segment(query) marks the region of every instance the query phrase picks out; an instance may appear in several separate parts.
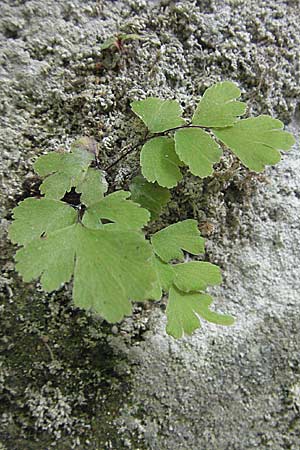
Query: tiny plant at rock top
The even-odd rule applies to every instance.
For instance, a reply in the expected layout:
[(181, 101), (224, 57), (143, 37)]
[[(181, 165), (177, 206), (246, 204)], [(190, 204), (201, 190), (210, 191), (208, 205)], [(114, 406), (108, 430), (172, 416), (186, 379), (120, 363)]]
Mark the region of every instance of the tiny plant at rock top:
[[(216, 265), (202, 261), (186, 261), (185, 254), (198, 255), (204, 253), (204, 243), (195, 220), (189, 219), (169, 225), (146, 239), (142, 229), (147, 223), (158, 218), (162, 207), (166, 205), (170, 197), (168, 189), (174, 187), (182, 177), (180, 168), (185, 164), (194, 175), (204, 177), (212, 174), (214, 164), (219, 161), (222, 152), (220, 144), (225, 145), (251, 170), (258, 172), (280, 160), (279, 150), (288, 150), (294, 143), (294, 136), (284, 131), (282, 122), (266, 115), (253, 118), (239, 119), (245, 112), (246, 105), (236, 99), (241, 95), (239, 90), (232, 82), (221, 82), (207, 89), (199, 103), (190, 124), (183, 119), (179, 104), (174, 100), (165, 100), (150, 98), (132, 103), (132, 109), (142, 120), (153, 135), (143, 146), (140, 157), (143, 176), (134, 177), (130, 185), (130, 192), (121, 190), (108, 194), (104, 173), (98, 167), (95, 146), (90, 138), (82, 138), (74, 143), (69, 153), (52, 153), (38, 157), (34, 169), (44, 180), (40, 186), (41, 198), (26, 198), (14, 210), (14, 220), (8, 233), (12, 242), (21, 246), (16, 255), (16, 268), (26, 282), (39, 278), (43, 289), (50, 292), (58, 289), (73, 278), (73, 301), (76, 306), (94, 311), (111, 323), (118, 322), (132, 312), (132, 301), (159, 300), (164, 293), (168, 294), (167, 315), (167, 332), (176, 339), (191, 333), (200, 326), (200, 318), (220, 325), (230, 325), (235, 321), (232, 317), (211, 310), (212, 298), (205, 292), (207, 287), (221, 283), (221, 271)], [(79, 204), (73, 205), (64, 200), (72, 188), (80, 197)]]
[(131, 34), (119, 33), (115, 35), (110, 37), (103, 42), (100, 47), (101, 50), (104, 50), (116, 48), (119, 51), (121, 51), (123, 47), (124, 42), (128, 41), (129, 40), (142, 40), (146, 39), (142, 36), (137, 34)]

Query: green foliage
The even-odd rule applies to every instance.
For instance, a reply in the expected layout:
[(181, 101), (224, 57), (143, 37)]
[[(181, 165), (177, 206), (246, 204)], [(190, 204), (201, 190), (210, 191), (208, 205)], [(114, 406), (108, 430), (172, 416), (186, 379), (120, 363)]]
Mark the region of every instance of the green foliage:
[(250, 170), (260, 172), (264, 170), (265, 165), (270, 164), (274, 165), (279, 162), (281, 158), (279, 150), (289, 150), (295, 142), (294, 137), (289, 133), (282, 131), (283, 127), (283, 123), (266, 115), (262, 115), (258, 117), (241, 120), (229, 128), (218, 129), (214, 129), (213, 132), (217, 138), (218, 138), (228, 146)]
[(176, 287), (182, 291), (186, 292), (195, 291), (203, 291), (210, 285), (221, 284), (222, 279), (219, 267), (216, 266), (207, 262), (197, 261), (190, 261), (192, 262), (177, 264), (175, 267), (175, 276), (174, 283)]
[(175, 151), (175, 147), (174, 140), (166, 137), (157, 137), (150, 140), (143, 146), (140, 157), (143, 176), (150, 182), (156, 182), (161, 186), (170, 188), (175, 186), (183, 178), (179, 167), (180, 161)]
[[(91, 143), (86, 138), (82, 138), (74, 143), (70, 153), (51, 153), (41, 156), (36, 162), (34, 166), (36, 172), (42, 177), (46, 177), (40, 187), (41, 192), (48, 198), (57, 199), (62, 199), (66, 192), (70, 191), (72, 187), (76, 188), (82, 195), (88, 203), (93, 201), (95, 196), (101, 198), (107, 189), (107, 185), (101, 172), (89, 167), (94, 158), (91, 148)], [(91, 184), (94, 186), (91, 191)]]
[(240, 91), (234, 83), (228, 81), (217, 83), (206, 90), (196, 109), (190, 125), (185, 124), (179, 104), (173, 100), (161, 100), (153, 97), (132, 103), (132, 109), (143, 121), (148, 128), (150, 132), (162, 134), (174, 131), (174, 137), (159, 137), (153, 138), (144, 144), (141, 153), (141, 167), (144, 177), (150, 182), (156, 182), (164, 187), (174, 187), (182, 177), (179, 167), (186, 164), (191, 173), (202, 178), (211, 175), (213, 171), (213, 165), (219, 161), (222, 154), (220, 146), (216, 139), (224, 144), (240, 159), (243, 164), (251, 170), (259, 172), (263, 170), (265, 166), (277, 163), (280, 159), (279, 150), (288, 151), (295, 141), (291, 134), (284, 131), (282, 122), (265, 115), (242, 120), (238, 118), (245, 113), (246, 104), (236, 100), (240, 95)]
[(151, 241), (156, 256), (153, 261), (157, 276), (157, 282), (152, 292), (152, 298), (159, 299), (164, 291), (168, 293), (167, 318), (167, 333), (178, 339), (185, 334), (190, 334), (200, 326), (199, 316), (208, 321), (222, 325), (231, 325), (235, 321), (231, 316), (223, 315), (210, 311), (209, 307), (212, 302), (212, 298), (203, 292), (208, 286), (220, 284), (222, 280), (220, 269), (216, 266), (207, 262), (195, 261), (180, 263), (170, 263), (171, 260), (184, 260), (183, 249), (193, 254), (204, 253), (204, 241), (199, 232), (196, 220), (187, 220), (169, 226), (153, 235)]
[(25, 245), (30, 242), (30, 241), (50, 232), (53, 232), (61, 228), (65, 228), (73, 223), (77, 215), (75, 210), (65, 203), (53, 200), (46, 199), (38, 200), (34, 198), (25, 198), (13, 211), (14, 221), (11, 225), (9, 231), (9, 237), (14, 244)]
[[(192, 325), (183, 321), (180, 335), (174, 324), (174, 308), (180, 308), (174, 300), (173, 290), (183, 296), (192, 289), (193, 294), (203, 291), (208, 285), (221, 282), (218, 268), (206, 262), (195, 262), (171, 264), (171, 260), (184, 260), (184, 251), (195, 255), (204, 251), (204, 243), (194, 219), (176, 223), (154, 234), (150, 240), (146, 240), (142, 232), (143, 227), (148, 223), (151, 214), (157, 217), (162, 207), (169, 199), (169, 191), (156, 184), (149, 183), (140, 175), (132, 181), (131, 188), (140, 205), (130, 199), (130, 192), (118, 191), (105, 196), (107, 184), (101, 171), (92, 167), (96, 153), (90, 139), (82, 139), (73, 144), (71, 153), (52, 153), (40, 157), (35, 164), (36, 171), (46, 177), (41, 186), (44, 198), (27, 198), (13, 210), (14, 220), (8, 233), (12, 242), (21, 246), (16, 255), (16, 267), (26, 283), (39, 278), (42, 287), (46, 292), (56, 290), (73, 278), (73, 301), (76, 306), (94, 311), (110, 322), (116, 322), (132, 312), (131, 302), (161, 298), (163, 291), (171, 293), (168, 308), (168, 332), (175, 337), (193, 331), (200, 323), (193, 315)], [(73, 187), (80, 195), (81, 204), (74, 206), (60, 200)]]
[(94, 208), (94, 216), (98, 215), (98, 222), (107, 215), (119, 225), (115, 228), (111, 223), (105, 224), (99, 229), (92, 228), (78, 220), (78, 214), (74, 208), (60, 201), (44, 198), (39, 200), (30, 198), (21, 203), (14, 211), (14, 222), (10, 229), (10, 237), (13, 242), (24, 245), (16, 254), (16, 267), (26, 282), (41, 277), (41, 284), (44, 290), (49, 291), (55, 290), (74, 276), (73, 299), (75, 305), (96, 311), (109, 322), (118, 321), (131, 312), (131, 300), (145, 300), (150, 291), (155, 275), (150, 263), (152, 256), (151, 246), (137, 230), (139, 221), (141, 225), (149, 218), (149, 213), (133, 203), (129, 201), (130, 212), (134, 209), (140, 210), (140, 214), (127, 214), (126, 219), (117, 213), (107, 214), (105, 200), (120, 194), (112, 206), (124, 210), (123, 204), (129, 193), (115, 192), (95, 205), (105, 204), (103, 208)]
[(147, 99), (131, 103), (131, 108), (139, 118), (140, 117), (147, 127), (152, 133), (159, 133), (181, 126), (185, 124), (185, 120), (181, 118), (182, 111), (179, 104), (176, 100), (162, 100), (158, 98), (150, 97)]
[[(47, 291), (56, 290), (73, 279), (73, 301), (76, 306), (93, 310), (109, 322), (116, 322), (131, 313), (132, 301), (160, 300), (164, 292), (168, 295), (167, 313), (167, 332), (175, 338), (191, 333), (200, 326), (199, 318), (221, 325), (232, 325), (234, 318), (209, 310), (213, 299), (204, 292), (208, 287), (222, 283), (219, 267), (204, 261), (190, 261), (186, 254), (198, 255), (204, 252), (204, 240), (201, 236), (196, 221), (189, 219), (168, 226), (146, 239), (143, 230), (150, 220), (157, 219), (162, 209), (170, 199), (168, 188), (174, 187), (182, 178), (181, 167), (186, 165), (195, 176), (204, 177), (212, 174), (214, 164), (219, 161), (222, 153), (220, 144), (225, 145), (251, 170), (260, 171), (267, 165), (277, 163), (280, 159), (279, 150), (288, 150), (294, 143), (294, 137), (283, 130), (283, 125), (280, 121), (264, 115), (255, 118), (239, 119), (246, 109), (245, 104), (237, 100), (240, 90), (230, 81), (217, 84), (206, 90), (196, 109), (190, 125), (182, 118), (181, 106), (174, 100), (163, 100), (152, 98), (131, 103), (132, 109), (143, 121), (154, 136), (143, 145), (140, 156), (142, 175), (135, 177), (130, 184), (130, 192), (121, 190), (105, 195), (108, 189), (104, 174), (98, 167), (96, 142), (89, 138), (82, 138), (74, 143), (69, 153), (52, 153), (39, 157), (35, 164), (35, 170), (44, 180), (40, 187), (42, 198), (27, 198), (13, 210), (14, 220), (9, 230), (10, 240), (21, 247), (16, 254), (16, 268), (27, 283), (40, 278), (42, 288)], [(67, 203), (70, 191), (78, 195), (74, 205)], [(133, 35), (118, 35), (113, 42), (132, 39)], [(111, 41), (103, 44), (104, 49), (116, 44)]]
[(133, 179), (130, 185), (131, 199), (138, 204), (149, 211), (151, 215), (151, 220), (157, 220), (163, 207), (167, 204), (170, 199), (170, 194), (169, 190), (160, 186), (156, 183), (151, 183), (147, 181), (144, 177), (140, 175), (133, 178)]
[(99, 200), (102, 199), (107, 190), (108, 186), (103, 173), (97, 169), (89, 167), (83, 180), (76, 185), (76, 191), (81, 194), (81, 201), (85, 206), (91, 205), (95, 203)]
[(103, 42), (100, 47), (100, 50), (106, 50), (111, 48), (115, 46), (116, 46), (117, 37), (115, 36), (111, 36), (113, 37), (110, 37)]
[(193, 128), (186, 128), (175, 131), (175, 149), (177, 154), (181, 161), (185, 163), (189, 168), (191, 173), (200, 177), (205, 177), (211, 175), (213, 171), (213, 164), (219, 161), (222, 154), (222, 152), (220, 148), (213, 138), (206, 132), (201, 129)]
[[(137, 230), (141, 229), (145, 225), (146, 225), (150, 218), (150, 212), (142, 208), (137, 204), (128, 199), (130, 196), (130, 192), (122, 191), (123, 190), (112, 193), (98, 202), (91, 205), (86, 209), (82, 222), (84, 225), (94, 229), (107, 228), (115, 230), (117, 229), (122, 230), (126, 229)], [(101, 219), (104, 219), (112, 223), (102, 223)]]
[(174, 273), (173, 266), (170, 264), (166, 263), (160, 259), (157, 255), (154, 255), (152, 260), (157, 279), (151, 294), (151, 298), (158, 300), (162, 297), (163, 291), (168, 292), (168, 291), (172, 285), (174, 277)]
[(175, 338), (181, 338), (184, 334), (191, 335), (200, 325), (199, 316), (206, 320), (206, 321), (221, 325), (231, 325), (234, 323), (234, 319), (228, 315), (224, 315), (211, 311), (209, 308), (212, 302), (212, 298), (207, 294), (191, 292), (186, 293), (172, 287), (169, 293), (169, 300), (167, 308), (167, 333), (171, 335)]
[(152, 245), (156, 254), (165, 262), (175, 259), (182, 261), (184, 258), (183, 250), (195, 255), (204, 252), (204, 240), (200, 235), (196, 220), (189, 219), (184, 221), (173, 224), (162, 230), (154, 234), (151, 239)]
[(246, 104), (235, 100), (240, 97), (241, 93), (239, 89), (234, 83), (227, 81), (224, 82), (218, 83), (207, 89), (197, 107), (192, 120), (192, 124), (208, 127), (223, 127), (232, 126), (238, 119), (238, 117), (244, 114), (246, 109)]
[(145, 39), (143, 36), (133, 33), (126, 34), (122, 33), (117, 34), (117, 35), (110, 37), (103, 42), (100, 47), (100, 50), (105, 50), (110, 49), (116, 47), (119, 51), (123, 42), (127, 41), (128, 40), (141, 40)]

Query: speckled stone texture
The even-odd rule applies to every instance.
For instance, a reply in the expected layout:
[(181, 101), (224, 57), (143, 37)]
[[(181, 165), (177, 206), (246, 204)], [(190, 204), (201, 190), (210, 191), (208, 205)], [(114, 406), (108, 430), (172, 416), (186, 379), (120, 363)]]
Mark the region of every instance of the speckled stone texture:
[[(165, 334), (164, 304), (149, 304), (143, 309), (137, 305), (133, 317), (111, 327), (96, 317), (72, 307), (70, 286), (46, 296), (36, 283), (24, 284), (13, 270), (14, 249), (7, 239), (7, 228), (11, 220), (11, 211), (18, 201), (37, 192), (38, 182), (31, 167), (38, 155), (67, 147), (77, 136), (88, 135), (97, 138), (103, 168), (110, 166), (128, 146), (140, 144), (145, 130), (129, 110), (130, 101), (152, 95), (179, 100), (189, 116), (203, 91), (213, 82), (227, 79), (237, 82), (249, 107), (248, 114), (267, 113), (282, 120), (297, 136), (300, 128), (299, 100), (300, 40), (299, 2), (294, 0), (279, 1), (243, 0), (167, 1), (122, 0), (116, 1), (2, 0), (0, 22), (0, 103), (1, 119), (0, 140), (1, 198), (0, 352), (0, 449), (13, 450), (75, 449), (228, 450), (298, 450), (300, 446), (299, 290), (300, 222), (300, 159), (297, 144), (276, 168), (269, 168), (263, 176), (251, 175), (226, 153), (217, 175), (201, 182), (189, 174), (173, 193), (172, 200), (157, 226), (189, 217), (214, 224), (207, 242), (207, 259), (222, 266), (224, 285), (214, 291), (217, 309), (232, 314), (238, 319), (234, 327), (226, 329), (206, 324), (190, 338), (175, 341)], [(106, 173), (112, 189), (125, 188), (138, 170), (138, 152), (133, 152)], [(143, 39), (127, 41), (121, 52), (100, 49), (101, 42), (119, 32), (140, 34)]]

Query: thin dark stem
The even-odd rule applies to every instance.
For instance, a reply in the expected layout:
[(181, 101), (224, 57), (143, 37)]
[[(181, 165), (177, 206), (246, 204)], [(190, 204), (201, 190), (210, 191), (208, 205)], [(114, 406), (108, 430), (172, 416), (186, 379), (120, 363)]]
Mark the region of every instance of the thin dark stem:
[(107, 172), (109, 170), (128, 155), (134, 151), (146, 142), (147, 141), (143, 141), (142, 144), (138, 144), (134, 146), (129, 148), (126, 152), (122, 153), (118, 158), (109, 165), (103, 169), (103, 170)]
[(207, 129), (208, 127), (197, 125), (188, 124), (186, 125), (182, 125), (177, 127), (171, 128), (160, 133), (156, 133), (155, 136), (161, 136), (168, 133), (168, 132), (175, 131), (181, 129), (190, 128)]
[(106, 172), (109, 170), (122, 160), (127, 156), (132, 153), (137, 149), (144, 145), (147, 141), (155, 137), (163, 136), (168, 133), (174, 131), (181, 129), (190, 128), (203, 129), (207, 129), (207, 127), (198, 125), (181, 125), (183, 126), (174, 127), (159, 133), (155, 133), (152, 137), (148, 137), (149, 133), (148, 132), (146, 136), (142, 141), (142, 142), (134, 146), (129, 148), (126, 152), (122, 153), (119, 157), (104, 169)]

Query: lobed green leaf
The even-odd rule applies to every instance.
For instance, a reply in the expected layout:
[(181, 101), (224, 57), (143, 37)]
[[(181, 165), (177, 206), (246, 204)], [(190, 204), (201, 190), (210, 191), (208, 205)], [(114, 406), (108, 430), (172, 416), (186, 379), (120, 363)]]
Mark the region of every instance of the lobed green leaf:
[(40, 190), (45, 196), (45, 197), (59, 200), (64, 197), (65, 193), (71, 190), (72, 187), (77, 187), (78, 184), (82, 183), (88, 171), (90, 164), (93, 159), (93, 155), (82, 148), (76, 148), (70, 153), (48, 153), (50, 154), (40, 156), (34, 165), (35, 171), (41, 176), (46, 178), (40, 186)]
[(74, 239), (74, 230), (77, 224), (73, 224), (69, 226), (60, 228), (43, 236), (32, 240), (16, 252), (15, 258), (16, 262), (16, 268), (25, 282), (29, 282), (40, 277), (42, 288), (46, 291), (52, 291), (60, 288), (62, 284), (70, 281), (73, 274), (76, 249)]
[(174, 139), (164, 137), (157, 137), (150, 140), (143, 146), (140, 157), (142, 172), (143, 176), (150, 182), (157, 182), (160, 186), (170, 188), (175, 186), (183, 178), (179, 168), (180, 161), (175, 151)]
[(168, 262), (173, 259), (184, 260), (184, 254), (182, 250), (184, 250), (192, 254), (199, 254), (204, 252), (204, 240), (200, 235), (196, 221), (188, 218), (187, 220), (173, 224), (154, 234), (151, 238), (152, 245), (155, 252), (164, 262)]
[(263, 171), (266, 165), (273, 165), (279, 162), (281, 158), (279, 150), (289, 150), (295, 142), (293, 135), (283, 130), (283, 122), (266, 115), (262, 115), (257, 117), (241, 120), (233, 125), (232, 127), (220, 129), (212, 129), (215, 136), (228, 146), (241, 161), (245, 166), (254, 171), (259, 172)]
[(76, 211), (69, 205), (55, 200), (43, 198), (41, 199), (31, 198), (27, 198), (18, 205), (13, 211), (13, 216), (14, 220), (9, 229), (9, 238), (14, 244), (25, 245), (31, 241), (43, 235), (61, 228), (65, 228), (76, 222), (77, 215)]
[(175, 150), (178, 156), (189, 168), (192, 174), (201, 177), (205, 177), (211, 175), (213, 171), (213, 164), (219, 161), (222, 154), (220, 147), (218, 145), (210, 135), (201, 129), (190, 128), (186, 128), (175, 131)]
[(206, 127), (225, 127), (233, 125), (238, 120), (238, 116), (244, 115), (246, 108), (246, 104), (236, 100), (241, 94), (240, 90), (234, 83), (227, 81), (223, 82), (217, 83), (206, 90), (195, 111), (192, 121), (193, 125), (198, 125)]
[(167, 314), (167, 333), (176, 338), (181, 338), (184, 334), (191, 335), (201, 324), (198, 315), (207, 321), (221, 325), (232, 325), (234, 321), (233, 317), (228, 315), (223, 315), (212, 311), (208, 308), (212, 304), (212, 299), (209, 295), (200, 293), (186, 293), (181, 291), (175, 287), (171, 287), (169, 294), (169, 299), (166, 312)]
[(140, 205), (150, 211), (151, 217), (152, 220), (156, 220), (159, 216), (162, 209), (168, 202), (170, 199), (170, 194), (169, 190), (160, 186), (156, 183), (152, 183), (147, 181), (143, 176), (135, 176), (130, 184), (131, 198), (132, 200)]
[(175, 274), (174, 281), (175, 286), (180, 290), (185, 292), (198, 291), (202, 291), (206, 289), (209, 285), (213, 285), (220, 284), (222, 280), (221, 272), (219, 267), (213, 264), (207, 262), (197, 261), (186, 262), (188, 263), (177, 264), (173, 266)]
[(76, 185), (76, 191), (81, 194), (80, 200), (84, 205), (89, 206), (101, 200), (104, 196), (108, 189), (108, 185), (105, 179), (103, 172), (97, 169), (89, 167), (83, 180)]
[(103, 199), (87, 208), (83, 218), (83, 224), (89, 228), (98, 229), (103, 228), (102, 220), (104, 219), (114, 223), (108, 223), (103, 226), (116, 229), (117, 227), (121, 230), (131, 229), (132, 230), (137, 230), (144, 227), (150, 219), (150, 213), (139, 205), (128, 199), (130, 196), (130, 192), (120, 190), (113, 193), (103, 198)]
[(98, 313), (109, 322), (116, 322), (131, 313), (131, 301), (142, 301), (148, 298), (156, 278), (151, 264), (152, 252), (149, 244), (140, 233), (130, 231), (90, 230), (80, 226), (78, 230), (77, 245), (76, 249), (77, 255), (74, 277), (74, 289), (73, 296), (75, 305), (87, 309), (91, 308)]
[(172, 285), (175, 274), (174, 270), (174, 266), (163, 261), (158, 257), (155, 254), (152, 261), (157, 277), (156, 281), (153, 287), (153, 290), (150, 297), (151, 299), (160, 300), (162, 296), (163, 291), (168, 292), (168, 291)]
[[(108, 321), (114, 322), (118, 321), (131, 312), (131, 300), (137, 300), (142, 301), (148, 297), (157, 278), (151, 262), (153, 255), (150, 245), (139, 232), (131, 231), (123, 231), (104, 228), (100, 230), (92, 230), (73, 220), (73, 224), (66, 226), (70, 221), (69, 212), (65, 210), (66, 217), (62, 217), (54, 230), (49, 231), (46, 224), (43, 230), (40, 225), (38, 232), (34, 233), (35, 237), (29, 240), (21, 235), (19, 241), (25, 243), (24, 247), (16, 252), (16, 267), (23, 278), (27, 282), (40, 277), (43, 290), (52, 291), (57, 289), (64, 283), (69, 281), (74, 276), (73, 298), (75, 305), (88, 309), (93, 309)], [(51, 202), (51, 200), (44, 200), (44, 202)], [(42, 236), (39, 235), (42, 230)]]
[(131, 107), (133, 111), (145, 124), (151, 133), (159, 133), (186, 124), (185, 120), (181, 117), (182, 111), (179, 104), (176, 100), (163, 100), (154, 97), (150, 97), (144, 100), (131, 102)]

